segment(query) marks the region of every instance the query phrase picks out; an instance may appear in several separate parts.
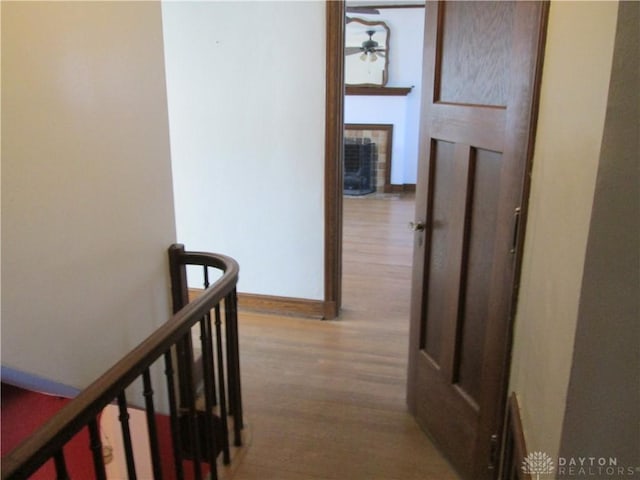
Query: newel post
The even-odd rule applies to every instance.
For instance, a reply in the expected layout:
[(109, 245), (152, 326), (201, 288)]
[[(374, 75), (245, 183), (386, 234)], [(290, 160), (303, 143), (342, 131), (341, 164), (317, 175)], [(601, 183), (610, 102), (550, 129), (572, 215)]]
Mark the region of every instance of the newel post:
[(173, 244), (168, 248), (171, 285), (172, 299), (173, 313), (177, 313), (182, 308), (189, 302), (187, 282), (186, 267), (182, 259), (184, 256), (185, 250), (183, 244)]

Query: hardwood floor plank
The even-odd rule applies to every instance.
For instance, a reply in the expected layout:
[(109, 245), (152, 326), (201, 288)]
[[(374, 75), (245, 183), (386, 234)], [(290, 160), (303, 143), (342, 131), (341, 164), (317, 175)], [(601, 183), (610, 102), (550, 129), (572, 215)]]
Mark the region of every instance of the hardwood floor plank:
[(344, 202), (344, 220), (343, 310), (338, 320), (324, 321), (242, 312), (239, 319), (241, 363), (246, 422), (250, 424), (251, 442), (233, 476), (233, 480), (361, 480), (457, 480), (457, 476), (407, 412), (405, 398), (408, 339), (412, 236), (406, 225), (413, 217), (413, 196), (375, 196), (371, 198), (346, 198)]

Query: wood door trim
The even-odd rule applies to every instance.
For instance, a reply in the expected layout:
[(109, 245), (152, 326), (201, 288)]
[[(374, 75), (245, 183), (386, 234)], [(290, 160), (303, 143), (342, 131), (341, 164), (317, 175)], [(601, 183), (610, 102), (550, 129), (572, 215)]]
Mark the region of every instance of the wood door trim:
[(508, 401), (508, 405), (506, 410), (503, 447), (500, 462), (499, 480), (509, 480), (513, 479), (522, 480), (532, 480), (531, 474), (523, 472), (521, 468), (523, 460), (527, 455), (527, 450), (517, 397), (513, 392)]
[(342, 191), (343, 175), (342, 171), (343, 143), (344, 63), (345, 5), (343, 1), (326, 1), (326, 69), (325, 128), (325, 204), (324, 298), (326, 307), (325, 318), (330, 319), (337, 317), (341, 306), (342, 246)]

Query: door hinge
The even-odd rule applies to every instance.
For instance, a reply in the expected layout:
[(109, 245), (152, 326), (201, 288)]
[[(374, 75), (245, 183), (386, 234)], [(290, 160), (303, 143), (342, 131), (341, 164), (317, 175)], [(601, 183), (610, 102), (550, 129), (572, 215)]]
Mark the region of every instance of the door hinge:
[(520, 226), (521, 208), (517, 206), (514, 210), (513, 229), (512, 244), (510, 250), (510, 254), (515, 254), (517, 249), (518, 243), (518, 235)]
[(499, 453), (499, 443), (497, 434), (493, 434), (490, 438), (489, 461), (488, 466), (489, 470), (494, 470), (498, 461)]

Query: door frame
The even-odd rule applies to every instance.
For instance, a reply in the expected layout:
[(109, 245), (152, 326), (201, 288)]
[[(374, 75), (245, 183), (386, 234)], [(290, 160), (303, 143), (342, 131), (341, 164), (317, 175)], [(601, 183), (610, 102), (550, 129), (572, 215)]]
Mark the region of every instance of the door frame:
[(326, 2), (326, 75), (325, 120), (325, 138), (324, 223), (325, 227), (324, 242), (324, 319), (333, 319), (337, 317), (341, 308), (342, 286), (342, 192), (343, 174), (342, 170), (343, 156), (344, 100), (345, 85), (344, 76), (345, 4), (343, 0)]

